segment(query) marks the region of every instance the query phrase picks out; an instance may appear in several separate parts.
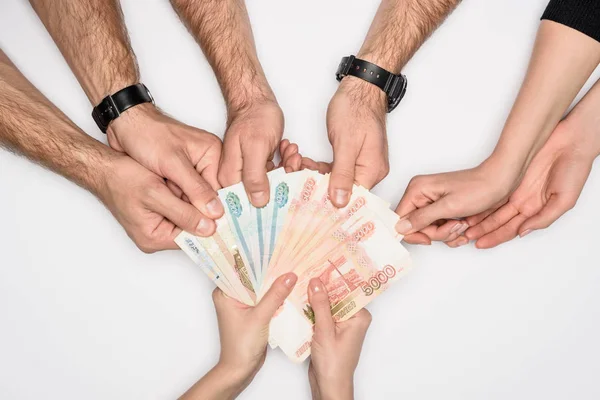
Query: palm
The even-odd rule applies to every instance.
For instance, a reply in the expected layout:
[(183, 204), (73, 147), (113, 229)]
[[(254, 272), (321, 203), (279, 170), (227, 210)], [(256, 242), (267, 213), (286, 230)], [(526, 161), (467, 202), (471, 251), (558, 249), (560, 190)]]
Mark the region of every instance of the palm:
[(530, 165), (521, 183), (506, 204), (469, 230), (466, 234), (472, 239), (478, 239), (477, 246), (483, 248), (493, 247), (514, 238), (521, 231), (525, 231), (525, 221), (539, 222), (541, 228), (547, 227), (565, 212), (574, 206), (580, 194), (592, 168), (593, 157), (589, 157), (581, 148), (577, 146), (577, 141), (572, 140), (571, 134), (560, 125)]

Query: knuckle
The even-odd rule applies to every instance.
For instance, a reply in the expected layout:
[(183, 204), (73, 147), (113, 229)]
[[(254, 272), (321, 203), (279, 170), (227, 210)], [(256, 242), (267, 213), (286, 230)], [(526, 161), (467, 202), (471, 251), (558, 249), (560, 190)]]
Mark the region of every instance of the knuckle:
[(165, 188), (165, 185), (162, 181), (157, 179), (158, 180), (153, 180), (146, 183), (144, 187), (144, 197), (147, 199), (154, 200), (161, 196)]

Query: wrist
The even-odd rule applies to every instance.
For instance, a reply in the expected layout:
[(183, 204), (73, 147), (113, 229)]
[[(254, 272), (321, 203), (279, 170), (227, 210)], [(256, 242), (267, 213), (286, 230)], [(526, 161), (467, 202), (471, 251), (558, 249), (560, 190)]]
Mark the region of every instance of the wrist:
[(135, 131), (134, 127), (142, 126), (156, 119), (160, 112), (153, 103), (142, 103), (128, 109), (110, 123), (107, 129), (107, 135), (117, 137), (117, 138), (128, 132)]
[(387, 112), (387, 96), (380, 88), (368, 82), (353, 76), (345, 76), (339, 85), (336, 95), (339, 94), (344, 95), (351, 99), (354, 106), (366, 109), (379, 116), (385, 119)]
[(278, 105), (275, 95), (264, 77), (261, 79), (262, 83), (256, 82), (241, 82), (235, 89), (227, 90), (223, 90), (225, 98), (227, 113), (230, 117), (240, 114), (251, 108), (267, 104), (267, 105), (272, 104)]
[(353, 380), (354, 379), (350, 378), (339, 382), (327, 382), (326, 384), (322, 384), (323, 380), (319, 381), (318, 388), (318, 392), (320, 400), (352, 400), (354, 397), (354, 393)]
[(247, 365), (251, 364), (237, 365), (229, 364), (220, 360), (213, 369), (216, 375), (225, 377), (228, 384), (233, 388), (240, 388), (240, 391), (250, 383), (261, 368), (262, 364), (257, 367)]

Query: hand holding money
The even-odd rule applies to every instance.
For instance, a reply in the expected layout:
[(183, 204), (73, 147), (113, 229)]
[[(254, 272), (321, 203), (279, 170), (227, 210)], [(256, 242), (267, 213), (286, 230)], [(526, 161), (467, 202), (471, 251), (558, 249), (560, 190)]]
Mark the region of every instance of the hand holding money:
[(401, 237), (394, 229), (400, 217), (389, 209), (389, 204), (362, 187), (354, 185), (347, 207), (336, 208), (328, 196), (329, 176), (309, 170), (287, 173), (281, 168), (268, 173), (271, 200), (263, 208), (252, 207), (242, 183), (219, 190), (218, 195), (225, 208), (225, 215), (216, 221), (217, 229), (213, 236), (206, 238), (183, 232), (176, 238), (177, 244), (195, 261), (225, 294), (249, 306), (259, 303), (272, 285), (281, 276), (293, 271), (297, 276), (297, 284), (270, 323), (269, 342), (272, 347), (280, 347), (289, 358), (297, 362), (303, 361), (310, 355), (315, 315), (309, 301), (307, 292), (310, 280), (317, 277), (327, 290), (330, 303), (330, 313), (335, 322), (349, 319), (406, 273), (411, 266), (410, 256), (400, 243)]
[(358, 363), (363, 342), (371, 320), (371, 314), (365, 309), (361, 310), (347, 321), (336, 323), (331, 316), (329, 299), (327, 290), (319, 279), (313, 278), (309, 285), (308, 295), (310, 304), (314, 312), (315, 322), (311, 360), (308, 373), (313, 399), (353, 398), (353, 375)]

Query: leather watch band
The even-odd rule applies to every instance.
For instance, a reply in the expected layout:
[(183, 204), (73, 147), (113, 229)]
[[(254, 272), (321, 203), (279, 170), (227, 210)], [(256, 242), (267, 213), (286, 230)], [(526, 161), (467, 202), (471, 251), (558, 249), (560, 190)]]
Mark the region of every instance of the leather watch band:
[(341, 81), (345, 76), (349, 75), (357, 77), (375, 85), (385, 92), (388, 98), (388, 112), (391, 112), (399, 103), (406, 91), (407, 83), (405, 75), (396, 75), (370, 62), (356, 58), (353, 54), (347, 57), (343, 57), (339, 65), (336, 75), (337, 80)]
[(120, 90), (112, 95), (106, 97), (93, 109), (92, 116), (102, 132), (106, 133), (108, 127), (111, 122), (128, 109), (137, 105), (149, 102), (154, 103), (154, 99), (145, 85), (141, 83), (139, 83)]

